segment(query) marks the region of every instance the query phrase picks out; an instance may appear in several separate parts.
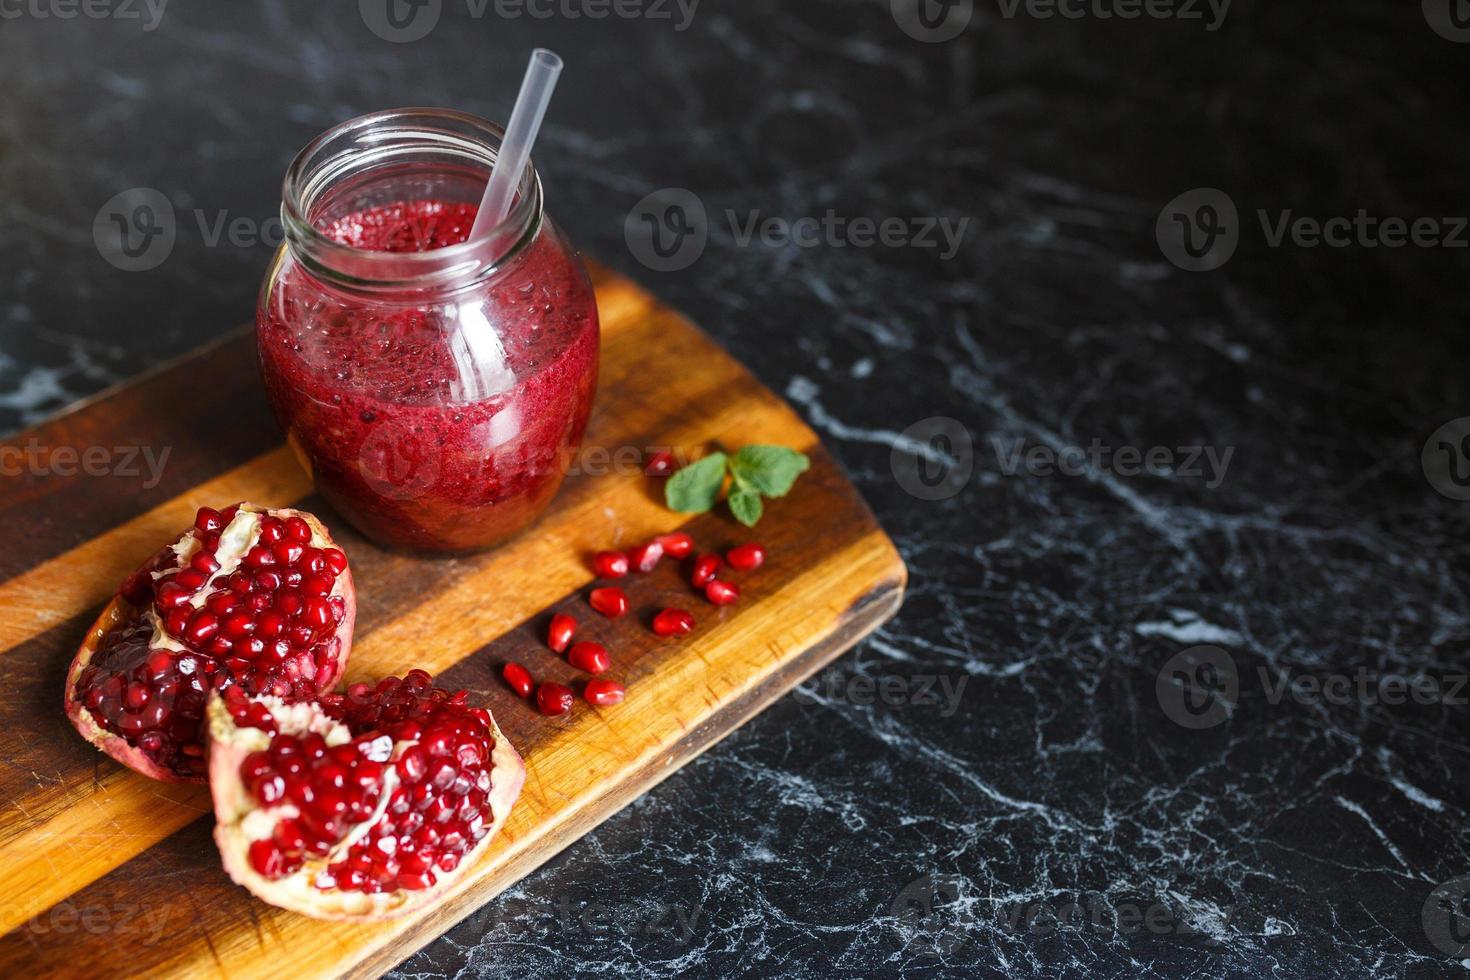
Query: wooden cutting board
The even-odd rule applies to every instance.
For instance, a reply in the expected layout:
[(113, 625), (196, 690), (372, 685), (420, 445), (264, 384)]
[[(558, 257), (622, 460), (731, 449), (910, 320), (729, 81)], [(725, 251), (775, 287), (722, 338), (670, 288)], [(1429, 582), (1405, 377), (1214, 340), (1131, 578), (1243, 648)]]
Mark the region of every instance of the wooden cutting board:
[[(437, 562), (383, 552), (361, 539), (323, 504), (283, 443), (258, 382), (252, 333), (236, 335), (107, 393), (0, 446), (8, 474), (0, 478), (0, 657), (0, 977), (375, 975), (399, 962), (682, 766), (893, 615), (901, 603), (907, 572), (890, 540), (811, 430), (781, 401), (696, 328), (626, 279), (594, 269), (603, 333), (600, 391), (588, 435), (585, 474), (574, 475), (536, 528), (487, 555)], [(191, 523), (196, 508), (243, 499), (270, 506), (301, 505), (322, 515), (353, 561), (360, 615), (347, 679), (375, 678), (421, 665), (488, 707), (528, 764), (526, 787), (506, 826), (442, 904), (400, 920), (365, 925), (318, 922), (262, 904), (225, 878), (213, 841), (208, 790), (151, 781), (113, 763), (79, 738), (62, 714), (64, 671), (88, 624), (127, 571)], [(597, 449), (733, 449), (748, 443), (778, 443), (807, 451), (814, 465), (787, 498), (772, 502), (755, 533), (735, 524), (723, 509), (691, 519), (665, 509), (657, 480), (598, 463)], [(628, 581), (631, 616), (608, 622), (586, 607), (590, 553), (614, 544), (629, 545), (680, 527), (710, 550), (759, 537), (772, 555), (763, 569), (739, 575), (744, 600), (718, 610), (692, 594), (679, 562)], [(613, 676), (629, 688), (622, 706), (596, 710), (581, 701), (566, 719), (542, 718), (498, 680), (504, 661), (520, 660), (537, 676), (578, 686), (583, 678), (541, 642), (551, 612), (568, 610), (614, 653)], [(661, 641), (645, 624), (665, 604), (692, 609), (700, 623), (693, 637)]]

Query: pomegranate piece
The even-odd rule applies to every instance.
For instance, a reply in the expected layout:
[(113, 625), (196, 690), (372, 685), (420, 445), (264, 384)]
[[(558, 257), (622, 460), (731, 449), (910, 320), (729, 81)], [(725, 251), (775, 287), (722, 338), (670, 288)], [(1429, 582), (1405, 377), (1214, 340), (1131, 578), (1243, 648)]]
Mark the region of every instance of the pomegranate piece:
[(737, 586), (719, 579), (715, 579), (708, 584), (705, 591), (709, 601), (717, 605), (731, 605), (739, 601), (739, 591)]
[(528, 670), (519, 663), (511, 662), (505, 665), (502, 670), (502, 675), (506, 682), (517, 695), (522, 698), (527, 698), (531, 695), (533, 687), (533, 680)]
[(611, 706), (621, 703), (625, 696), (625, 689), (622, 685), (610, 680), (599, 679), (588, 682), (584, 688), (584, 697), (589, 703), (599, 706)]
[(717, 554), (706, 554), (701, 556), (696, 560), (691, 577), (691, 581), (694, 587), (701, 590), (706, 588), (715, 577), (722, 564), (722, 560)]
[(124, 583), (86, 636), (67, 674), (65, 712), (83, 737), (120, 762), (154, 779), (203, 783), (206, 773), (202, 724), (211, 691), (237, 688), (248, 694), (270, 694), (289, 699), (310, 698), (331, 687), (341, 675), (350, 651), (355, 614), (355, 594), (346, 556), (335, 547), (325, 527), (309, 513), (239, 504), (220, 511), (201, 507), (189, 531), (146, 561)]
[(652, 477), (666, 477), (671, 476), (675, 469), (675, 461), (672, 453), (668, 451), (661, 451), (650, 455), (645, 464), (645, 474)]
[(663, 557), (664, 551), (663, 546), (657, 540), (631, 549), (628, 553), (628, 560), (637, 571), (644, 573), (651, 572)]
[(230, 878), (270, 904), (322, 919), (388, 919), (435, 900), (484, 848), (506, 818), (524, 782), (524, 764), (486, 709), (468, 706), (466, 693), (436, 689), (429, 674), (415, 669), (404, 677), (351, 685), (346, 691), (292, 704), (271, 695), (250, 697), (237, 688), (212, 695), (208, 707), (209, 773), (216, 818), (215, 838)]
[(605, 672), (610, 666), (610, 659), (606, 648), (599, 644), (587, 641), (583, 641), (573, 645), (568, 653), (568, 661), (572, 666), (590, 673), (597, 674)]
[(593, 568), (597, 577), (606, 579), (621, 578), (629, 572), (629, 559), (625, 553), (618, 551), (602, 551), (593, 556)]
[(547, 643), (552, 650), (558, 653), (565, 652), (577, 627), (577, 622), (573, 617), (563, 614), (554, 614), (549, 624)]
[(686, 610), (671, 608), (662, 611), (656, 615), (652, 623), (652, 629), (655, 634), (664, 637), (687, 634), (693, 631), (695, 624), (693, 616)]
[(692, 536), (684, 532), (676, 532), (659, 536), (655, 540), (662, 548), (664, 553), (673, 559), (681, 560), (689, 556), (693, 551), (695, 543)]
[(616, 618), (626, 614), (628, 607), (628, 600), (626, 595), (620, 588), (612, 587), (604, 587), (591, 590), (588, 601), (594, 610), (609, 618)]
[(725, 554), (725, 560), (731, 567), (741, 571), (749, 571), (758, 568), (765, 562), (766, 552), (763, 546), (757, 543), (747, 543), (732, 548)]
[(537, 707), (543, 715), (554, 716), (565, 714), (570, 711), (574, 700), (574, 695), (571, 689), (558, 683), (548, 681), (539, 685), (536, 692)]

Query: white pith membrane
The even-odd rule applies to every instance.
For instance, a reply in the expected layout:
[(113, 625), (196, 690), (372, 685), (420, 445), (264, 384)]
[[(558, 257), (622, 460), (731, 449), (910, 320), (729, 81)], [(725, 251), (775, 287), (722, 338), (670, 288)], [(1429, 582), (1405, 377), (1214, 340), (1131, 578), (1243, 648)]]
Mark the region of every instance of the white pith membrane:
[[(261, 513), (245, 510), (248, 505), (242, 504), (234, 519), (222, 530), (218, 547), (214, 554), (220, 566), (188, 601), (196, 610), (202, 608), (218, 582), (238, 570), (245, 555), (259, 540)], [(174, 566), (150, 573), (155, 583), (176, 575), (189, 565), (190, 559), (203, 547), (198, 537), (191, 528), (170, 548), (178, 557)], [(167, 632), (155, 607), (151, 603), (143, 612), (143, 619), (152, 626), (153, 633), (150, 646), (184, 653), (188, 648)], [(312, 547), (321, 548), (330, 546), (322, 536), (316, 522), (312, 521)]]
[[(491, 717), (487, 725), (493, 744), (487, 766), (491, 782), (486, 801), (489, 809), (488, 834), (466, 851), (455, 870), (438, 874), (434, 885), (420, 890), (403, 889), (373, 893), (318, 885), (332, 881), (327, 867), (344, 859), (384, 816), (400, 783), (396, 763), (419, 741), (397, 740), (383, 767), (378, 802), (370, 816), (354, 826), (323, 855), (304, 854), (302, 867), (275, 879), (258, 873), (247, 856), (253, 842), (270, 839), (281, 820), (299, 817), (299, 809), (288, 800), (269, 806), (263, 805), (245, 785), (239, 771), (250, 754), (268, 751), (276, 735), (247, 725), (237, 725), (222, 697), (215, 693), (208, 702), (206, 718), (210, 781), (216, 819), (215, 839), (230, 878), (269, 904), (317, 918), (336, 920), (391, 918), (438, 899), (481, 855), (507, 817), (524, 781), (524, 763)], [(329, 748), (353, 741), (351, 731), (312, 702), (291, 704), (268, 694), (249, 699), (270, 709), (279, 733), (299, 737), (314, 733), (321, 735)]]

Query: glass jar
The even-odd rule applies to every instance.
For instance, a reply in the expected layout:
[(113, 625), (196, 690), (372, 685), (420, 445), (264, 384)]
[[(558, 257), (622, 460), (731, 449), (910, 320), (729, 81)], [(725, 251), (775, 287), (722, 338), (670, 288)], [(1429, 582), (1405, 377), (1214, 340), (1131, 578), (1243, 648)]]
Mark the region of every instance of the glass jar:
[(539, 178), (528, 162), (508, 217), (476, 241), (466, 241), (501, 139), (502, 129), (474, 116), (447, 110), (407, 109), (370, 114), (339, 125), (313, 140), (292, 163), (284, 183), (282, 210), (285, 240), (265, 278), (257, 313), (258, 349), (267, 393), (292, 447), (324, 498), (363, 534), (388, 547), (445, 554), (482, 549), (523, 529), (546, 507), (558, 489), (584, 432), (596, 384), (600, 332), (594, 294), (584, 269), (544, 212)]

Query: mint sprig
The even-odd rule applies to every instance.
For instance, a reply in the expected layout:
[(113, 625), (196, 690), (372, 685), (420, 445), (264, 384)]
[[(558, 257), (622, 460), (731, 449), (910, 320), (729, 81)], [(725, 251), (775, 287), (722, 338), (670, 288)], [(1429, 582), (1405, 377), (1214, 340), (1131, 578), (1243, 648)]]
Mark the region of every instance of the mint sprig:
[(724, 485), (727, 472), (732, 479), (728, 501), (733, 516), (746, 527), (754, 526), (764, 513), (763, 497), (776, 498), (788, 494), (797, 478), (810, 467), (810, 460), (805, 454), (778, 445), (751, 445), (740, 449), (733, 457), (719, 451), (679, 470), (668, 480), (665, 490), (666, 502), (671, 509), (684, 513), (706, 512), (713, 508)]
[(727, 455), (721, 452), (716, 452), (675, 472), (669, 479), (665, 488), (666, 503), (672, 510), (685, 513), (706, 512), (713, 507), (723, 486), (727, 465)]

